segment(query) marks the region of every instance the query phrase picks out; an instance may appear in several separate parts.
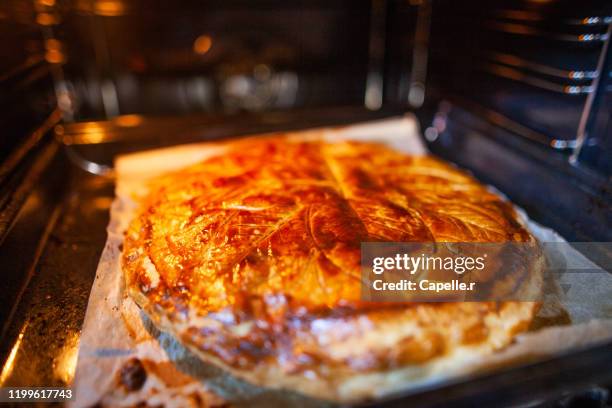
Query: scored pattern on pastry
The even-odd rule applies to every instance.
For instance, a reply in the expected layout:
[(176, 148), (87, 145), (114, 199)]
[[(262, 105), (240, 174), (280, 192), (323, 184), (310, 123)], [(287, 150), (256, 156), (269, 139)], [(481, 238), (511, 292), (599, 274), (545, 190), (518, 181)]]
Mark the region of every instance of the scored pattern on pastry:
[[(332, 306), (341, 300), (357, 300), (360, 293), (360, 244), (367, 241), (420, 242), (485, 242), (526, 241), (529, 235), (516, 221), (511, 207), (470, 177), (435, 158), (406, 156), (381, 145), (350, 142), (330, 144), (322, 142), (290, 142), (274, 139), (263, 142), (243, 142), (230, 152), (155, 181), (138, 222), (130, 229), (126, 246), (129, 250), (139, 240), (144, 240), (147, 259), (141, 267), (143, 272), (157, 270), (154, 274), (141, 273), (144, 288), (161, 279), (163, 286), (183, 291), (210, 311), (234, 304), (241, 295), (259, 295), (278, 292), (306, 305)], [(127, 262), (136, 257), (135, 253), (127, 253)], [(160, 276), (149, 283), (147, 275)]]
[[(398, 389), (412, 374), (427, 375), (427, 369), (403, 372), (404, 367), (420, 367), (444, 358), (461, 366), (465, 355), (485, 355), (510, 343), (516, 333), (526, 330), (538, 307), (535, 302), (387, 303), (366, 302), (361, 299), (360, 244), (367, 241), (414, 242), (526, 242), (532, 250), (539, 245), (518, 220), (513, 207), (468, 175), (440, 160), (427, 156), (408, 156), (378, 143), (297, 141), (281, 138), (257, 138), (227, 143), (223, 154), (149, 181), (146, 197), (136, 197), (140, 209), (126, 232), (121, 256), (127, 292), (159, 329), (170, 332), (196, 355), (258, 385), (291, 388), (314, 396), (348, 401)], [(533, 258), (518, 261), (499, 284), (501, 288), (539, 286), (543, 263), (541, 253), (535, 249)]]

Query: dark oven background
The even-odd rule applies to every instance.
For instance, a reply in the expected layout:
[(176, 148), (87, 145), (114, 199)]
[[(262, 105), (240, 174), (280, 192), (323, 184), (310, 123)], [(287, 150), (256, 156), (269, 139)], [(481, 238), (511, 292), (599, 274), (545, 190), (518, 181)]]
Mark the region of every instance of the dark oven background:
[(57, 40), (63, 75), (60, 84), (66, 103), (63, 107), (68, 116), (76, 120), (114, 116), (127, 113), (164, 114), (199, 112), (215, 112), (258, 111), (301, 107), (357, 105), (362, 103), (368, 66), (368, 49), (371, 3), (363, 0), (289, 2), (275, 0), (257, 1), (114, 1), (68, 2), (54, 7), (54, 23), (48, 26), (48, 39)]

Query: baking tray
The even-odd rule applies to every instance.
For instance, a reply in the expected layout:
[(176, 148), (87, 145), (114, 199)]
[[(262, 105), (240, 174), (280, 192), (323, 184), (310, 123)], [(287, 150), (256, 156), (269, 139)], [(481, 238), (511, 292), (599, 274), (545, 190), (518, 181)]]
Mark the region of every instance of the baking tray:
[[(371, 112), (360, 108), (335, 109), (240, 115), (229, 117), (202, 115), (187, 117), (152, 118), (133, 116), (117, 120), (66, 125), (58, 129), (57, 138), (71, 145), (67, 150), (50, 138), (38, 152), (48, 158), (45, 170), (36, 182), (0, 249), (0, 264), (5, 272), (0, 288), (2, 329), (0, 341), (0, 351), (3, 362), (3, 386), (61, 386), (71, 383), (80, 330), (96, 268), (105, 241), (109, 207), (114, 195), (112, 172), (106, 167), (117, 153), (199, 140), (209, 140), (244, 134), (300, 129), (317, 126), (338, 125), (398, 115), (398, 111)], [(612, 384), (612, 342), (559, 356), (550, 360), (472, 378), (465, 378), (447, 385), (408, 395), (397, 395), (375, 404), (386, 406), (445, 406), (451, 404), (457, 406), (508, 406), (547, 401), (600, 384)], [(107, 175), (93, 175), (79, 168), (92, 162), (102, 166), (95, 169)]]

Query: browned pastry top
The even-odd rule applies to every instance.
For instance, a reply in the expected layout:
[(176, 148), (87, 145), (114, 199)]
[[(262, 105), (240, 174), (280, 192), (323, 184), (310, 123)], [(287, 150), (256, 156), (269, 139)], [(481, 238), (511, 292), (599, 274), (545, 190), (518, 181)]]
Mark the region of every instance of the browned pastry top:
[[(186, 321), (189, 328), (178, 334), (187, 343), (201, 342), (206, 330), (193, 321), (194, 316), (214, 316), (222, 324), (236, 325), (243, 321), (257, 321), (259, 340), (251, 332), (249, 353), (256, 354), (255, 348), (265, 348), (275, 330), (296, 330), (313, 316), (353, 315), (373, 310), (384, 315), (384, 309), (413, 308), (417, 305), (374, 305), (360, 302), (360, 244), (365, 241), (424, 242), (484, 242), (529, 241), (532, 237), (518, 221), (512, 207), (468, 175), (446, 163), (430, 156), (407, 156), (381, 144), (352, 142), (290, 141), (279, 137), (231, 142), (226, 153), (154, 180), (137, 216), (126, 233), (123, 252), (123, 264), (130, 293), (147, 312), (167, 322)], [(239, 337), (226, 335), (212, 352), (228, 364), (235, 365), (222, 347)], [(460, 307), (482, 314), (497, 306), (477, 304)], [(437, 310), (447, 310), (451, 306), (429, 305)], [(209, 351), (210, 345), (197, 344), (201, 351)]]

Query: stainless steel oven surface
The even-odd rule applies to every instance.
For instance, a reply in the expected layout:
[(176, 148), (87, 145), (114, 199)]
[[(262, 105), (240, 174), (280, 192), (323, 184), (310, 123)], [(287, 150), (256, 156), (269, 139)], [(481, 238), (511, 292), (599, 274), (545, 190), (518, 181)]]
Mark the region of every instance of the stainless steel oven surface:
[[(0, 199), (0, 402), (20, 406), (185, 406), (461, 406), (606, 407), (612, 405), (612, 121), (612, 6), (607, 1), (513, 0), (495, 2), (432, 0), (280, 1), (10, 0), (0, 3)], [(526, 249), (507, 269), (504, 282), (523, 289), (531, 279), (516, 279), (515, 268), (543, 275), (537, 298), (484, 298), (489, 302), (373, 302), (362, 297), (369, 282), (362, 249), (369, 241), (424, 244), (467, 241), (475, 258), (484, 244), (517, 242), (522, 230), (536, 242), (542, 267)], [(127, 253), (123, 223), (135, 222), (124, 186), (158, 192), (147, 199), (132, 193), (134, 208), (151, 199), (147, 222), (155, 223), (155, 205), (173, 195), (155, 191), (146, 175), (162, 164), (179, 169), (219, 148), (221, 152), (199, 170), (187, 169), (159, 191), (193, 195), (192, 217), (181, 226), (180, 204), (168, 218), (166, 236), (157, 242), (154, 228), (136, 255)], [(186, 282), (172, 283), (160, 261), (175, 256), (182, 271), (189, 268), (187, 249), (248, 252), (230, 262), (234, 277), (224, 283), (231, 308), (212, 309), (215, 281), (201, 268)], [(153, 256), (165, 244), (166, 258), (139, 263), (147, 277), (138, 290), (130, 290), (127, 261), (146, 252)], [(265, 277), (293, 275), (301, 284), (267, 282), (243, 297), (247, 270)], [(304, 226), (301, 233), (291, 232), (279, 214), (313, 196), (319, 197), (292, 223)], [(271, 238), (253, 238), (248, 251), (235, 242), (252, 233), (254, 224), (282, 231), (282, 246)], [(317, 254), (308, 266), (288, 260), (283, 247)], [(149, 305), (133, 293), (149, 293), (158, 281), (170, 286)], [(212, 191), (221, 192), (217, 224), (201, 222), (215, 202)], [(505, 323), (509, 335), (495, 344), (491, 315)], [(427, 151), (430, 158), (387, 159), (416, 147)], [(164, 323), (158, 313), (170, 303), (184, 315)], [(316, 290), (332, 269), (326, 300), (320, 304)], [(332, 140), (338, 134), (367, 143), (348, 142), (341, 151)], [(342, 202), (319, 224), (331, 196)], [(189, 336), (176, 334), (177, 321), (193, 324)], [(143, 178), (129, 178), (122, 162), (137, 167)], [(461, 342), (448, 330), (467, 321)], [(387, 151), (368, 141), (395, 140)], [(439, 232), (445, 219), (445, 231), (464, 231), (456, 239)], [(317, 269), (318, 286), (303, 278)], [(209, 306), (198, 308), (184, 299), (197, 299)], [(508, 233), (503, 240), (492, 235), (495, 228)], [(358, 281), (340, 281), (353, 270)], [(224, 238), (210, 247), (213, 234)], [(258, 191), (252, 198), (236, 193)]]

